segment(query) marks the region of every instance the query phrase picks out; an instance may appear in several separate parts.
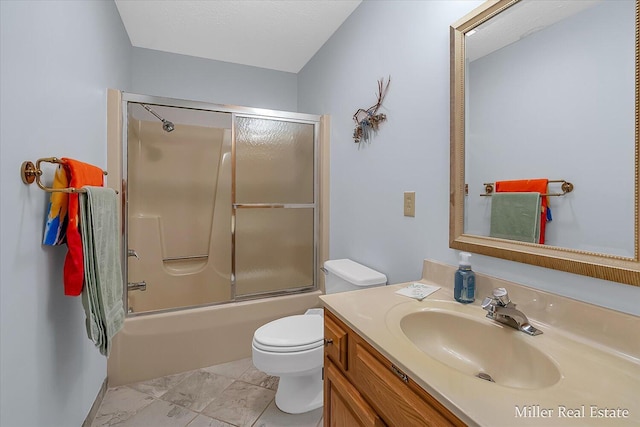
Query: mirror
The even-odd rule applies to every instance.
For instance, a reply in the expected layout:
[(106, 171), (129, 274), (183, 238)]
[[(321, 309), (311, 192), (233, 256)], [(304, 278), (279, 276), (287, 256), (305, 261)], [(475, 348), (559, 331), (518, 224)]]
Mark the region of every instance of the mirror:
[[(640, 285), (638, 165), (638, 1), (558, 0), (541, 2), (533, 0), (502, 0), (487, 2), (451, 26), (451, 162), (450, 247), (482, 254), (634, 285)], [(496, 224), (503, 224), (499, 207), (515, 196), (485, 192), (485, 184), (493, 184), (488, 190), (494, 190), (498, 181), (544, 178), (550, 180), (545, 194), (563, 195), (542, 197), (550, 209), (552, 221), (544, 221), (544, 240), (535, 237), (528, 243), (493, 232)], [(570, 181), (574, 187), (571, 192), (563, 181)]]

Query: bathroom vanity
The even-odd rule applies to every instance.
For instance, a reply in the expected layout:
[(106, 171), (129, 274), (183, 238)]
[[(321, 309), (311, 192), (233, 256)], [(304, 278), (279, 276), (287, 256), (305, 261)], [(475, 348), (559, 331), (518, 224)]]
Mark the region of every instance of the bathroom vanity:
[(408, 426), (422, 426), (426, 425), (441, 426), (464, 426), (465, 424), (411, 379), (399, 368), (373, 348), (370, 344), (327, 310), (325, 310), (325, 333), (326, 345), (324, 371), (325, 378), (324, 407), (324, 419), (328, 426), (385, 426), (385, 419), (389, 425)]
[[(325, 307), (324, 416), (326, 426), (440, 426), (444, 425), (501, 426), (624, 426), (640, 424), (640, 401), (636, 398), (640, 385), (640, 343), (637, 338), (640, 322), (639, 317), (591, 305), (478, 274), (476, 303), (465, 305), (454, 302), (451, 286), (455, 268), (425, 260), (422, 283), (442, 287), (422, 302), (394, 293), (408, 283), (320, 297)], [(534, 336), (487, 318), (480, 301), (496, 287), (506, 287), (512, 300), (542, 334)]]

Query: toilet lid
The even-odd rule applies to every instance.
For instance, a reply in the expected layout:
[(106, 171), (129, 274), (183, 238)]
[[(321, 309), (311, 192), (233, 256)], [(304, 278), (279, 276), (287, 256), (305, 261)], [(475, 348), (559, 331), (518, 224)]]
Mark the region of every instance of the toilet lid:
[(323, 317), (316, 315), (294, 315), (272, 321), (257, 329), (254, 335), (253, 343), (256, 347), (266, 351), (283, 352), (289, 352), (306, 350), (318, 347), (322, 345), (324, 340), (323, 331)]

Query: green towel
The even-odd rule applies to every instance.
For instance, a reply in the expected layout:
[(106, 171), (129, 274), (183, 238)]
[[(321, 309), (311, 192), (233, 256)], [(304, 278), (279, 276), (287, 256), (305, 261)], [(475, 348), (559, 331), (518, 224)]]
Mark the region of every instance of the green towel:
[(80, 223), (82, 239), (84, 266), (84, 284), (82, 294), (82, 300), (87, 320), (87, 332), (89, 337), (99, 349), (101, 354), (108, 356), (110, 352), (112, 339), (121, 328), (125, 317), (122, 298), (123, 286), (119, 238), (120, 229), (118, 223), (117, 198), (115, 191), (109, 188), (84, 186), (85, 193), (80, 193), (79, 201), (80, 207)]
[(499, 193), (494, 193), (491, 198), (491, 219), (490, 236), (492, 237), (534, 243), (539, 243), (540, 228), (541, 198), (540, 193), (534, 192), (503, 192)]

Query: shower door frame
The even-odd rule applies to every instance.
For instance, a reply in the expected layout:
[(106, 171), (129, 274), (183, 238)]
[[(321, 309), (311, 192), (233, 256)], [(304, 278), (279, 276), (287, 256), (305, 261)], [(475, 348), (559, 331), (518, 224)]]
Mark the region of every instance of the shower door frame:
[[(211, 103), (131, 93), (121, 92), (122, 125), (121, 146), (122, 163), (120, 172), (122, 179), (121, 185), (122, 203), (122, 253), (123, 299), (124, 307), (128, 317), (141, 316), (237, 302), (261, 298), (266, 298), (314, 291), (319, 289), (318, 277), (319, 231), (319, 176), (320, 172), (319, 165), (320, 146), (319, 148), (320, 115)], [(189, 306), (184, 306), (134, 313), (128, 313), (128, 203), (128, 102), (148, 105), (189, 109), (231, 114), (231, 233), (229, 237), (231, 246), (231, 275), (229, 284), (231, 296), (230, 300)], [(236, 204), (236, 121), (237, 117), (272, 120), (308, 124), (313, 125), (313, 204), (250, 204)], [(313, 208), (313, 266), (312, 285), (302, 287), (251, 294), (238, 297), (236, 293), (236, 260), (235, 241), (236, 209), (241, 208), (261, 208)]]

